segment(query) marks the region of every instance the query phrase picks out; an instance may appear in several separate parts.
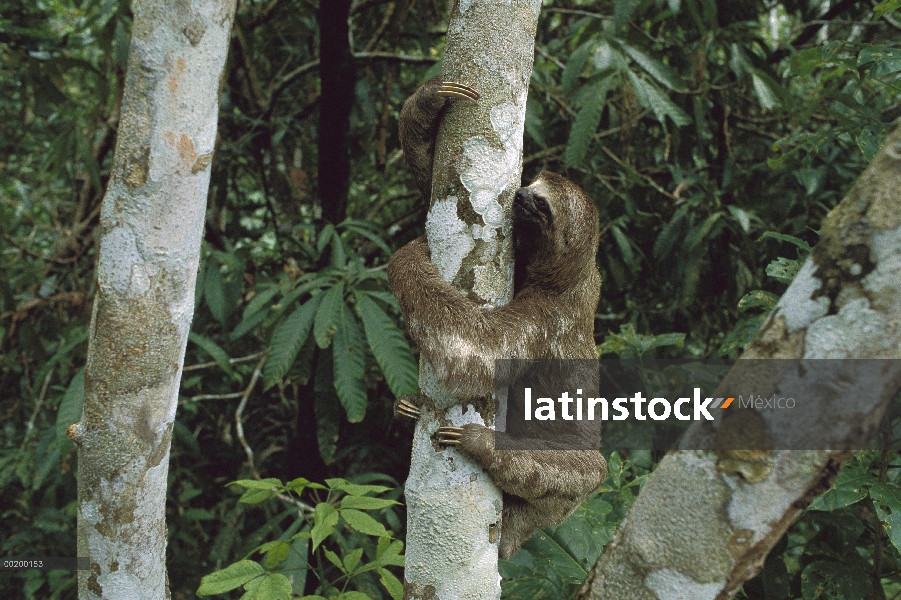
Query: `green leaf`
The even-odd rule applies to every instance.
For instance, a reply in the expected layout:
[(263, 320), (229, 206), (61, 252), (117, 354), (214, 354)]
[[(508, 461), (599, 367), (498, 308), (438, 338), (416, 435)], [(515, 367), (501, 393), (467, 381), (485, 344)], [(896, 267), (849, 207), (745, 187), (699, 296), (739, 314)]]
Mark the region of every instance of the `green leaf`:
[[(869, 489), (869, 495), (873, 500), (877, 515), (881, 522), (885, 531), (895, 548), (901, 550), (901, 488), (896, 483), (873, 481)], [(836, 488), (838, 483), (837, 477)]]
[(241, 600), (290, 600), (292, 597), (292, 587), (289, 579), (280, 573), (266, 573), (265, 576), (255, 579), (244, 586), (247, 593), (241, 596)]
[(686, 252), (690, 252), (696, 248), (707, 236), (711, 231), (718, 220), (722, 217), (723, 213), (719, 212), (709, 215), (701, 225), (692, 228), (686, 237), (684, 243), (684, 248)]
[(863, 66), (870, 63), (874, 63), (869, 73), (870, 77), (875, 78), (881, 77), (901, 71), (901, 48), (893, 48), (884, 46), (868, 45), (863, 48), (858, 57), (858, 66)]
[(403, 596), (403, 585), (396, 576), (386, 569), (379, 567), (378, 572), (380, 577), (380, 581), (389, 593), (393, 600), (402, 600)]
[(403, 542), (391, 538), (387, 536), (379, 537), (377, 548), (377, 562), (382, 565), (404, 566), (404, 557), (401, 553), (403, 549)]
[(804, 261), (797, 259), (792, 259), (780, 257), (775, 260), (770, 262), (766, 268), (767, 275), (774, 278), (783, 283), (790, 283), (799, 271)]
[(80, 368), (71, 381), (64, 395), (57, 412), (56, 423), (56, 437), (61, 443), (66, 437), (66, 431), (69, 426), (80, 421), (83, 413), (84, 395), (84, 368)]
[(217, 515), (205, 509), (199, 508), (189, 508), (184, 511), (182, 518), (189, 520), (205, 521), (218, 519)]
[(343, 491), (349, 494), (361, 496), (370, 493), (384, 493), (392, 488), (378, 485), (367, 485), (351, 483), (344, 479), (340, 478), (333, 478), (324, 480), (330, 489)]
[(365, 415), (367, 398), (363, 378), (365, 372), (364, 353), (364, 339), (356, 320), (342, 300), (339, 310), (340, 314), (338, 326), (333, 338), (334, 385), (339, 399), (346, 412), (349, 422), (354, 423), (362, 421)]
[(206, 267), (206, 274), (204, 284), (204, 299), (212, 315), (219, 323), (224, 324), (228, 316), (229, 311), (227, 305), (224, 281), (221, 272), (219, 263), (212, 258), (208, 260)]
[(789, 235), (771, 231), (767, 231), (760, 236), (757, 241), (760, 241), (767, 238), (775, 239), (792, 243), (800, 249), (802, 253), (807, 254), (812, 250), (809, 244), (802, 239)]
[(823, 187), (825, 181), (827, 168), (824, 164), (814, 168), (807, 167), (798, 169), (793, 172), (794, 178), (803, 185), (808, 196), (812, 196), (818, 193)]
[(641, 3), (637, 0), (616, 0), (614, 6), (614, 26), (617, 31), (621, 29), (628, 21)]
[(885, 133), (882, 127), (870, 126), (862, 127), (860, 134), (855, 138), (855, 142), (860, 150), (866, 162), (872, 162), (885, 137)]
[(663, 125), (667, 115), (678, 126), (688, 125), (692, 122), (687, 113), (677, 106), (658, 88), (653, 84), (636, 76), (632, 71), (628, 71), (628, 76), (640, 104), (652, 111), (659, 122)]
[(802, 50), (798, 52), (792, 57), (790, 66), (792, 75), (796, 76), (805, 77), (810, 76), (816, 68), (820, 67), (828, 62), (828, 58), (823, 56), (825, 49), (819, 46)]
[(356, 292), (356, 311), (362, 321), (367, 341), (391, 391), (396, 396), (415, 393), (418, 387), (418, 367), (404, 335), (389, 316), (365, 293)]
[(275, 328), (270, 344), (268, 357), (264, 369), (264, 379), (267, 388), (272, 386), (283, 378), (290, 369), (309, 334), (314, 318), (323, 299), (323, 293), (311, 298)]
[(881, 17), (892, 12), (901, 8), (901, 0), (884, 0), (873, 8), (874, 12), (876, 16)]
[(351, 220), (346, 220), (340, 225), (371, 241), (387, 255), (390, 255), (392, 252), (390, 248), (385, 242), (380, 235), (371, 230), (371, 224), (365, 221)]
[(778, 83), (765, 73), (755, 69), (752, 73), (753, 88), (758, 99), (761, 105), (764, 109), (770, 110), (780, 105), (781, 101), (780, 95), (781, 89)]
[(227, 592), (245, 584), (262, 574), (265, 570), (257, 563), (250, 560), (242, 560), (226, 568), (203, 577), (197, 595), (202, 597)]
[(322, 349), (326, 348), (330, 345), (332, 337), (337, 329), (337, 324), (341, 314), (341, 310), (344, 305), (344, 284), (343, 281), (334, 285), (325, 292), (316, 314), (313, 329), (314, 337), (318, 346)]
[(324, 553), (327, 559), (334, 565), (340, 569), (346, 575), (347, 571), (338, 555), (327, 549), (323, 549)]
[(246, 306), (242, 316), (242, 320), (230, 335), (230, 339), (235, 340), (240, 338), (263, 321), (268, 314), (272, 298), (282, 290), (281, 286), (275, 285), (271, 286), (256, 293), (256, 294)]
[(355, 591), (347, 591), (339, 595), (335, 600), (371, 600), (370, 596), (361, 592)]
[(343, 498), (341, 504), (342, 509), (376, 510), (399, 504), (397, 501), (389, 499), (375, 498), (367, 496), (362, 496), (348, 495)]
[(637, 260), (631, 246), (631, 242), (620, 228), (619, 226), (612, 226), (611, 230), (622, 255), (624, 262), (628, 265), (633, 267), (637, 265)]
[(872, 476), (865, 472), (858, 465), (846, 465), (836, 478), (831, 488), (824, 494), (816, 498), (807, 510), (832, 511), (854, 504), (867, 496), (867, 485), (878, 483)]
[(320, 455), (327, 464), (332, 460), (336, 451), (339, 434), (339, 425), (344, 419), (343, 411), (334, 386), (334, 375), (332, 353), (321, 353), (316, 366), (316, 372), (313, 384), (314, 392), (314, 411), (316, 419), (316, 434)]
[(684, 81), (673, 69), (660, 61), (644, 53), (637, 49), (621, 43), (621, 46), (628, 55), (656, 80), (671, 90), (676, 91), (684, 91), (687, 87)]
[(390, 533), (385, 529), (383, 525), (367, 514), (356, 510), (342, 509), (340, 512), (341, 517), (347, 522), (349, 526), (361, 533), (376, 536), (385, 536)]
[(599, 124), (605, 106), (606, 96), (610, 85), (609, 80), (605, 79), (591, 87), (586, 99), (573, 124), (569, 136), (565, 153), (565, 160), (568, 167), (577, 167), (583, 162)]
[(729, 212), (739, 223), (745, 233), (750, 233), (752, 214), (734, 205), (729, 205), (726, 207)]
[(561, 86), (566, 93), (570, 93), (573, 89), (579, 77), (584, 69), (587, 59), (593, 50), (595, 45), (594, 39), (584, 43), (575, 50), (570, 56), (561, 76)]
[(312, 547), (314, 551), (333, 531), (339, 519), (339, 513), (333, 506), (327, 503), (320, 503), (316, 505), (314, 512), (314, 525), (311, 531)]
[(768, 312), (774, 309), (779, 299), (775, 294), (761, 290), (755, 290), (742, 297), (739, 301), (737, 306), (740, 311), (746, 311), (752, 308), (762, 308)]
[(871, 588), (869, 576), (853, 561), (841, 562), (833, 560), (821, 560), (807, 565), (804, 569), (801, 576), (801, 589), (804, 600), (865, 600)]
[(198, 346), (213, 358), (216, 363), (233, 379), (240, 380), (241, 376), (237, 375), (232, 367), (228, 354), (217, 344), (211, 340), (202, 336), (195, 332), (189, 332), (189, 340)]
[(266, 490), (270, 490), (273, 488), (281, 488), (283, 485), (280, 479), (274, 478), (264, 478), (266, 479), (258, 480), (248, 479), (238, 480), (229, 484), (230, 485), (236, 485), (247, 489)]
[(336, 232), (333, 225), (327, 224), (322, 230), (317, 241), (317, 252), (321, 254), (324, 250), (328, 244), (332, 237)]
[(363, 550), (361, 547), (351, 551), (345, 555), (344, 560), (344, 567), (348, 573), (353, 571), (359, 563), (362, 556)]

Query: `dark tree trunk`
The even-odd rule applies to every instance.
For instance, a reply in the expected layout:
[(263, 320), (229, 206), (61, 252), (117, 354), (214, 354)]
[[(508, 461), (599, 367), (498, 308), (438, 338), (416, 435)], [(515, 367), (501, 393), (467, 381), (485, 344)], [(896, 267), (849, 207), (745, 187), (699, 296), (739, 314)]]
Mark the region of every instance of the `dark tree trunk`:
[(318, 183), (323, 218), (333, 223), (343, 220), (346, 213), (350, 171), (350, 161), (348, 145), (349, 121), (353, 99), (355, 79), (352, 52), (349, 44), (348, 23), (351, 0), (322, 0), (319, 9), (320, 41), (320, 72), (321, 82)]

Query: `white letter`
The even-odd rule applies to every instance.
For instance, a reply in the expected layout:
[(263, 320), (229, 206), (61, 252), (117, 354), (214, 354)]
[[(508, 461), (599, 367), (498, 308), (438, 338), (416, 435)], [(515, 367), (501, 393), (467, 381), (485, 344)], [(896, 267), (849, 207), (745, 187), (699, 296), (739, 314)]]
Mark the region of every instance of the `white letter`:
[(577, 389), (577, 420), (582, 420), (582, 400), (581, 396), (582, 392), (582, 389)]
[(602, 413), (601, 420), (608, 420), (608, 403), (606, 398), (588, 398), (589, 405), (588, 408), (588, 420), (595, 420), (594, 413), (595, 405), (602, 402)]
[(531, 420), (531, 407), (532, 403), (531, 398), (531, 388), (527, 387), (524, 391), (525, 399), (524, 401), (525, 405), (525, 413), (524, 420), (528, 421)]
[(632, 398), (631, 400), (635, 406), (635, 418), (638, 420), (646, 420), (646, 417), (642, 413), (642, 409), (641, 404), (647, 400), (642, 397), (641, 392), (637, 392)]
[(674, 407), (674, 413), (677, 419), (682, 420), (691, 420), (691, 417), (682, 413), (680, 409), (681, 405), (689, 403), (692, 400), (683, 397), (678, 399)]
[(694, 420), (701, 420), (701, 413), (705, 415), (706, 420), (714, 420), (714, 419), (707, 410), (707, 406), (711, 403), (713, 399), (709, 397), (705, 399), (702, 405), (700, 398), (700, 388), (694, 388)]
[[(668, 418), (670, 414), (671, 408), (668, 401), (663, 398), (655, 398), (650, 401), (648, 408), (648, 413), (651, 418), (655, 420), (664, 420)], [(662, 416), (657, 416), (654, 411), (653, 408), (656, 403), (659, 403), (663, 405), (665, 410)]]
[(573, 420), (573, 416), (569, 413), (569, 406), (573, 400), (569, 397), (568, 392), (564, 391), (558, 400), (561, 404), (561, 408), (562, 418), (565, 420)]
[(537, 401), (539, 405), (535, 412), (536, 419), (541, 420), (555, 420), (554, 402), (549, 398), (538, 398)]
[(629, 414), (628, 409), (623, 406), (627, 402), (627, 398), (617, 398), (613, 403), (614, 407), (620, 415), (612, 417), (615, 420), (624, 420), (628, 418)]

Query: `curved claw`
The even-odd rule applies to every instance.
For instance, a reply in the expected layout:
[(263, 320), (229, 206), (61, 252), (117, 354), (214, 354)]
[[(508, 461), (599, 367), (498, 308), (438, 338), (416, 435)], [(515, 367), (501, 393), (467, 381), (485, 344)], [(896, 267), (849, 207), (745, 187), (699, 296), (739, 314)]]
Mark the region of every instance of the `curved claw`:
[(442, 83), (437, 92), (437, 96), (450, 97), (468, 100), (474, 103), (479, 99), (480, 95), (474, 89), (462, 84), (454, 82), (442, 82)]
[(447, 426), (438, 428), (435, 435), (439, 444), (453, 446), (462, 444), (463, 429), (460, 427)]
[(402, 417), (414, 420), (418, 420), (421, 416), (421, 412), (418, 406), (406, 396), (402, 396), (395, 401), (394, 408), (394, 415), (398, 418)]

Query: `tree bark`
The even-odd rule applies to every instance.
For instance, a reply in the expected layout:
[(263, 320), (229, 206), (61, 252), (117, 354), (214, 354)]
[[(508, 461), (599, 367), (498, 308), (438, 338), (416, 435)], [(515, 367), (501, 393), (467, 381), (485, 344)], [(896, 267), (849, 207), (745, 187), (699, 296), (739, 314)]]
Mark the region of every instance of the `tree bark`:
[[(830, 487), (848, 451), (772, 451), (754, 458), (760, 470), (752, 477), (738, 465), (723, 463), (715, 452), (678, 451), (668, 454), (647, 481), (619, 529), (592, 570), (576, 598), (632, 599), (689, 598), (698, 600), (730, 598), (763, 567), (764, 559), (802, 510)], [(901, 195), (901, 128), (897, 128), (845, 198), (825, 219), (820, 241), (744, 355), (742, 359), (901, 359)], [(835, 438), (822, 441), (825, 447), (862, 448), (899, 384), (898, 366), (885, 360), (886, 371), (874, 379), (873, 393), (861, 393), (860, 401), (829, 404), (830, 414), (822, 421), (855, 424), (842, 433), (841, 428), (822, 432)], [(703, 435), (703, 425), (691, 429), (685, 436)], [(732, 371), (743, 368), (741, 359)]]
[(323, 218), (333, 223), (341, 222), (346, 214), (350, 174), (350, 158), (348, 142), (351, 109), (353, 104), (355, 80), (352, 48), (349, 42), (349, 17), (351, 0), (321, 0), (319, 10), (320, 40), (320, 78), (321, 84), (320, 111), (318, 185)]
[[(512, 248), (510, 213), (514, 191), (520, 186), (524, 122), (540, 0), (460, 0), (453, 6), (448, 29), (442, 79), (469, 85), (482, 95), (477, 104), (453, 100), (443, 119), (436, 144), (431, 201), (426, 226), (432, 261), (445, 279), (461, 288), (481, 305), (504, 305), (512, 296)], [(487, 407), (464, 406), (441, 390), (429, 365), (423, 362), (420, 367), (420, 388), (436, 402), (436, 411), (427, 406), (414, 434), (412, 464), (406, 487), (408, 518), (404, 598), (493, 599), (500, 597), (500, 580), (497, 569), (497, 545), (502, 508), (501, 494), (488, 476), (473, 462), (451, 448), (436, 452), (430, 437), (441, 424), (483, 423), (493, 427), (493, 411)]]
[(68, 429), (69, 436), (78, 446), (78, 555), (90, 557), (90, 571), (79, 571), (79, 598), (169, 598), (165, 561), (166, 536), (165, 505), (170, 443), (187, 337), (193, 313), (195, 284), (217, 123), (219, 86), (235, 9), (235, 0), (197, 0), (193, 1), (135, 0), (132, 38), (121, 117), (111, 177), (101, 211), (98, 289), (94, 304), (85, 377), (85, 400), (82, 420)]

